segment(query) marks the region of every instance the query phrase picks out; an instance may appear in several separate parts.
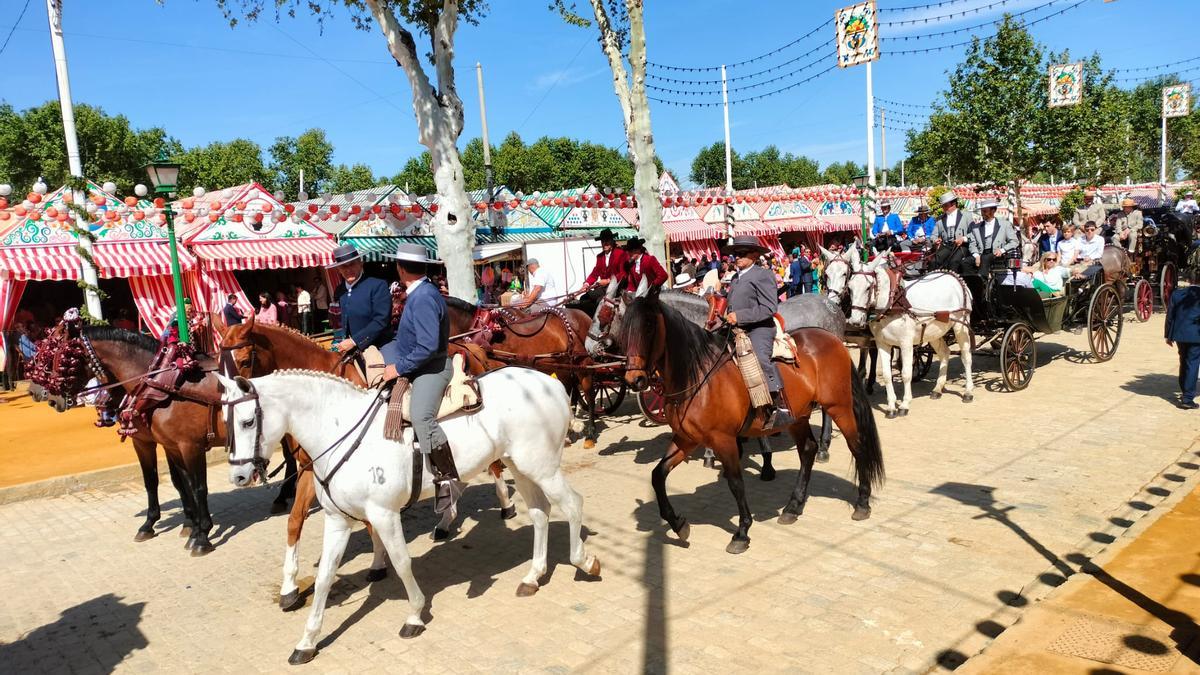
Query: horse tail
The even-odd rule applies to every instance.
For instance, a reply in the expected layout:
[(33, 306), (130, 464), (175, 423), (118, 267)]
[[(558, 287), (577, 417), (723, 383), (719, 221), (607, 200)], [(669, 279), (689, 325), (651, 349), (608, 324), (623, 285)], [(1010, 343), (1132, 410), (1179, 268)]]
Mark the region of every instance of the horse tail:
[(884, 466), (880, 438), (863, 380), (856, 373), (852, 363), (849, 374), (852, 392), (852, 407), (858, 434), (858, 447), (853, 449), (853, 458), (860, 485), (865, 484), (877, 489), (882, 486), (885, 476)]

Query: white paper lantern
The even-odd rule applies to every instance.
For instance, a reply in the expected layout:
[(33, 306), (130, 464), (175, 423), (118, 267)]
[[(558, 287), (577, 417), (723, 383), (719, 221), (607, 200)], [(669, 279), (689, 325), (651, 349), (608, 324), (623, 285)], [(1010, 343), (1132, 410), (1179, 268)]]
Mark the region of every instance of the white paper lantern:
[(27, 199), (21, 202), (22, 207), (23, 207), (27, 210), (31, 210), (34, 206), (32, 202)]
[(307, 201), (309, 198), (308, 192), (302, 191), (298, 193), (298, 200), (301, 201)]
[(143, 184), (139, 184), (135, 185), (134, 190), (135, 195), (139, 197), (144, 197), (147, 195), (148, 191), (147, 187)]
[(48, 185), (39, 178), (39, 180), (35, 183), (33, 187), (33, 191), (38, 194), (43, 195), (48, 191)]
[(7, 184), (0, 184), (0, 197), (8, 197), (12, 193), (12, 189), (11, 185)]
[(90, 214), (94, 214), (97, 210), (98, 206), (94, 203), (88, 202), (85, 207), (86, 212)]
[(278, 201), (282, 202), (284, 198), (284, 193), (281, 191), (276, 191), (273, 195), (277, 201)]
[(111, 181), (107, 181), (103, 183), (102, 188), (105, 192), (112, 194), (116, 192), (117, 187), (115, 183)]
[(206, 192), (205, 188), (197, 186), (193, 189), (192, 193), (194, 197), (199, 198), (203, 197)]

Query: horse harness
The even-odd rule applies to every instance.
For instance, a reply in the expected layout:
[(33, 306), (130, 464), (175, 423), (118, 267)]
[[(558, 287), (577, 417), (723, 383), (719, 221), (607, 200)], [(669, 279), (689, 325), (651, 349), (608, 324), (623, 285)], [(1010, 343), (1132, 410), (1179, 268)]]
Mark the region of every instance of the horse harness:
[[(921, 332), (918, 338), (918, 343), (923, 343), (924, 332), (928, 324), (924, 319), (932, 319), (940, 322), (965, 325), (970, 329), (970, 323), (957, 318), (951, 315), (964, 311), (969, 311), (968, 307), (962, 307), (952, 310), (940, 310), (931, 312), (913, 307), (907, 297), (901, 268), (890, 264), (884, 270), (888, 277), (891, 287), (887, 303), (882, 311), (875, 309), (878, 283), (877, 271), (862, 271), (853, 273), (853, 276), (866, 276), (870, 282), (865, 307), (851, 303), (851, 309), (863, 311), (869, 316), (878, 310), (880, 316), (899, 315), (908, 316), (921, 324)], [(961, 287), (964, 298), (970, 297), (970, 291), (962, 277), (956, 273), (948, 270), (940, 270), (936, 273), (944, 274), (955, 279)]]

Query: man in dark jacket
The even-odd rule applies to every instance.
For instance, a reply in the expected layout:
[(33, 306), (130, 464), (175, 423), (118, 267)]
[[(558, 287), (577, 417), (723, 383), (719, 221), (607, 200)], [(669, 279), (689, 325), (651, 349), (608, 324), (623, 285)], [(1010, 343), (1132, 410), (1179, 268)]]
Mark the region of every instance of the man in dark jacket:
[(332, 263), (328, 267), (336, 270), (342, 279), (335, 290), (335, 298), (340, 305), (342, 322), (346, 337), (337, 344), (338, 351), (345, 353), (357, 349), (360, 356), (369, 346), (380, 348), (390, 340), (391, 295), (388, 283), (379, 279), (365, 276), (361, 254), (351, 244), (344, 244), (335, 249)]
[(788, 296), (793, 297), (796, 295), (804, 293), (806, 289), (806, 280), (811, 278), (811, 261), (797, 250), (792, 252), (789, 267), (789, 277)]
[(773, 272), (756, 264), (757, 259), (768, 251), (752, 236), (735, 237), (725, 252), (734, 254), (737, 271), (729, 287), (725, 321), (744, 330), (749, 337), (767, 382), (774, 405), (767, 406), (764, 428), (774, 428), (792, 425), (794, 421), (781, 394), (782, 380), (776, 365), (771, 359), (776, 329), (773, 318), (778, 308), (778, 290)]
[(397, 261), (398, 276), (406, 288), (405, 305), (394, 338), (381, 348), (386, 365), (384, 380), (392, 380), (402, 376), (411, 383), (410, 412), (420, 451), (429, 456), (434, 470), (435, 498), (435, 513), (441, 513), (454, 507), (465, 486), (459, 479), (449, 443), (437, 420), (437, 413), (453, 373), (452, 361), (448, 358), (449, 322), (447, 305), (439, 290), (426, 276), (427, 264), (441, 262), (429, 258), (427, 249), (419, 244), (400, 244), (395, 255), (387, 256)]
[(1185, 409), (1195, 409), (1200, 406), (1194, 400), (1196, 393), (1197, 379), (1200, 374), (1200, 286), (1191, 285), (1174, 290), (1169, 300), (1165, 325), (1165, 336), (1167, 344), (1176, 346), (1179, 358), (1179, 385), (1181, 393), (1178, 407)]
[(223, 321), (227, 327), (241, 324), (244, 320), (244, 316), (236, 306), (236, 294), (227, 294), (227, 301), (222, 310), (222, 317)]

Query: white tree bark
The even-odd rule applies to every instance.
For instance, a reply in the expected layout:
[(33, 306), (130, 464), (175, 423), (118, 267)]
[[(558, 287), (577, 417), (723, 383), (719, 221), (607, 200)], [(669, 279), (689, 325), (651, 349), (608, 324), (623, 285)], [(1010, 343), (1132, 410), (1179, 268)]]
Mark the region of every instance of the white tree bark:
[[(445, 263), (448, 287), (451, 295), (473, 302), (477, 296), (471, 252), (475, 242), (475, 230), (471, 203), (466, 190), (461, 158), (456, 144), (463, 128), (463, 104), (456, 91), (453, 64), (453, 41), (457, 26), (458, 0), (444, 0), (442, 11), (431, 35), (437, 87), (433, 85), (420, 62), (413, 35), (400, 24), (390, 9), (382, 6), (380, 0), (364, 0), (387, 40), (390, 53), (408, 77), (412, 91), (413, 109), (418, 128), (418, 141), (430, 151), (433, 176), (440, 203), (433, 221), (439, 256)], [(451, 224), (447, 219), (452, 213), (458, 222)]]
[(629, 21), (629, 63), (631, 72), (627, 72), (621, 49), (620, 39), (604, 6), (604, 0), (590, 0), (600, 34), (601, 48), (609, 62), (613, 77), (614, 90), (620, 104), (628, 148), (634, 165), (634, 193), (638, 203), (641, 236), (647, 240), (647, 250), (656, 255), (666, 255), (666, 238), (662, 223), (662, 205), (660, 200), (659, 179), (654, 161), (655, 151), (645, 85), (646, 49), (642, 0), (625, 0)]

